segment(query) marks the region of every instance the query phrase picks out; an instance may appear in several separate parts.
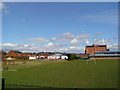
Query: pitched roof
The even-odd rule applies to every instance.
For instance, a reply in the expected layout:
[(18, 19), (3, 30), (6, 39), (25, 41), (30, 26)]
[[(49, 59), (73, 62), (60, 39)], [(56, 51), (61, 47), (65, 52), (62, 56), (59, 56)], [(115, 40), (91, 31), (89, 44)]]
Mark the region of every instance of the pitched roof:
[(52, 55), (49, 56), (66, 56), (68, 55), (58, 54), (54, 54)]
[(22, 53), (25, 54), (31, 54), (33, 53), (27, 52)]
[(23, 53), (18, 50), (11, 50), (14, 51), (16, 53)]

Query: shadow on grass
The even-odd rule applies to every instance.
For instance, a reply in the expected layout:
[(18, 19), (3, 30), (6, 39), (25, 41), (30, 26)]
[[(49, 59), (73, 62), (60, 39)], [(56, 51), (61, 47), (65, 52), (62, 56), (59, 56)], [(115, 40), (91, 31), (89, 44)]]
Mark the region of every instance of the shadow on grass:
[(32, 85), (24, 85), (10, 84), (5, 84), (5, 86), (4, 90), (35, 90), (33, 89), (38, 90), (62, 90), (60, 89), (65, 90), (67, 89), (68, 90), (76, 90), (78, 88), (66, 88), (54, 87), (40, 86), (34, 85), (36, 86)]
[[(26, 89), (31, 90), (35, 90), (33, 89), (38, 90), (62, 90), (60, 89), (65, 90), (97, 90), (95, 89), (102, 90), (118, 90), (118, 88), (66, 88), (54, 87), (40, 86), (27, 85), (23, 85), (11, 84), (5, 84), (5, 88), (2, 90), (28, 90)], [(7, 87), (7, 88), (6, 89), (6, 87)]]
[(16, 87), (20, 88), (18, 87), (23, 88), (57, 88), (55, 87), (51, 87), (43, 86), (31, 85), (24, 85), (12, 84), (5, 84), (5, 89), (6, 87), (11, 88), (18, 88)]

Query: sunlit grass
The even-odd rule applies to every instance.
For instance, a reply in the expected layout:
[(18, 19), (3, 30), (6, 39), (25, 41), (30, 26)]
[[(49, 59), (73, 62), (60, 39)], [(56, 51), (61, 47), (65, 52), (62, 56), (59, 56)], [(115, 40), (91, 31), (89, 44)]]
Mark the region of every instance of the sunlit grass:
[(5, 78), (6, 84), (10, 84), (25, 85), (32, 85), (54, 87), (73, 88), (117, 88), (118, 82), (118, 61), (116, 60), (99, 60), (95, 61), (97, 62), (96, 64), (92, 61), (91, 61), (87, 64), (86, 65), (86, 60), (75, 60), (71, 61), (61, 60), (56, 61), (54, 60), (36, 60), (34, 61), (28, 61), (28, 63), (9, 66), (11, 70), (12, 69), (16, 70), (18, 71), (3, 71), (3, 77)]

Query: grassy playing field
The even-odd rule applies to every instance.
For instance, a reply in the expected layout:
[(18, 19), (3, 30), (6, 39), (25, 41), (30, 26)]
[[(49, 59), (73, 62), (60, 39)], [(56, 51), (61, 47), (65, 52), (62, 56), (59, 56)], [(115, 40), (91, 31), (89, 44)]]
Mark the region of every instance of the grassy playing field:
[[(75, 60), (71, 61), (61, 60), (57, 61), (53, 60), (36, 60), (34, 61), (29, 61), (25, 64), (20, 64), (9, 66), (9, 71), (3, 71), (3, 77), (5, 78), (6, 88), (11, 87), (20, 87), (18, 88), (33, 86), (50, 87), (54, 87), (71, 88), (117, 88), (118, 82), (118, 60), (96, 60), (96, 65), (93, 61), (89, 61), (87, 65), (86, 62), (86, 60)], [(23, 86), (24, 85), (26, 86)]]

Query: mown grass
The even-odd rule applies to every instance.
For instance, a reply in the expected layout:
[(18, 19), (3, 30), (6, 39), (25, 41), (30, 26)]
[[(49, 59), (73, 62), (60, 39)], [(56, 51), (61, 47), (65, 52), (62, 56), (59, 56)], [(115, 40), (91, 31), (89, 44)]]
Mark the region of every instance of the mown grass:
[[(38, 86), (49, 87), (53, 87), (70, 88), (117, 88), (118, 86), (118, 60), (97, 60), (97, 61), (96, 65), (93, 61), (89, 61), (88, 65), (87, 63), (86, 65), (86, 60), (75, 60), (71, 61), (61, 60), (57, 61), (53, 60), (35, 60), (37, 61), (33, 61), (30, 63), (9, 66), (11, 70), (12, 69), (16, 70), (18, 71), (3, 71), (3, 76), (5, 79), (6, 84), (26, 85)], [(22, 88), (24, 86), (18, 86), (20, 89), (20, 87)], [(6, 88), (9, 87), (11, 86), (6, 86)], [(12, 87), (14, 87), (13, 85)]]

